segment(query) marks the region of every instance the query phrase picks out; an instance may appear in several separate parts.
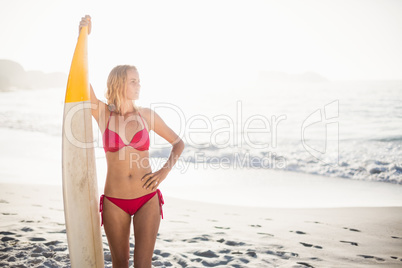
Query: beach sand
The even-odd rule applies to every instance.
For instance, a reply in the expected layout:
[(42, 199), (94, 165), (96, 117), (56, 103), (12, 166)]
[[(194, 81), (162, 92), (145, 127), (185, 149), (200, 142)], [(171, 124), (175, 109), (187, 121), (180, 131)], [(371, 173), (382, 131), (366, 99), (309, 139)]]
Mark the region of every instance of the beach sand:
[[(384, 183), (359, 181), (272, 170), (232, 169), (212, 169), (192, 164), (186, 170), (174, 169), (161, 187), (165, 199), (164, 218), (161, 223), (153, 258), (153, 267), (402, 267), (402, 186)], [(61, 144), (60, 137), (37, 132), (0, 128), (0, 166), (0, 267), (69, 267), (68, 248), (64, 220), (61, 178)], [(105, 157), (97, 157), (98, 186), (103, 188), (105, 175)], [(105, 263), (106, 267), (112, 267), (106, 238), (102, 228)], [(131, 232), (131, 267), (134, 245), (133, 230)]]
[[(161, 223), (153, 258), (153, 267), (402, 267), (402, 207), (299, 208), (258, 208), (212, 204), (173, 198), (165, 194), (164, 217)], [(65, 229), (61, 186), (28, 185), (3, 183), (0, 186), (0, 267), (69, 267), (68, 249)], [(111, 267), (111, 259), (103, 229), (105, 267)], [(131, 242), (131, 266), (134, 243), (132, 231)]]

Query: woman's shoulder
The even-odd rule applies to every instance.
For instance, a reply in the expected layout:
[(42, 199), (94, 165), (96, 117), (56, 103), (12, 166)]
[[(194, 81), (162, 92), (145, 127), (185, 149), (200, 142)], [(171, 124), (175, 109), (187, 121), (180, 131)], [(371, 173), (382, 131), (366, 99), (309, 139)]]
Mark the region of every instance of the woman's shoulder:
[(140, 107), (142, 106), (138, 107), (138, 109), (141, 115), (144, 116), (148, 117), (152, 115), (150, 114), (154, 111), (153, 110), (147, 107)]

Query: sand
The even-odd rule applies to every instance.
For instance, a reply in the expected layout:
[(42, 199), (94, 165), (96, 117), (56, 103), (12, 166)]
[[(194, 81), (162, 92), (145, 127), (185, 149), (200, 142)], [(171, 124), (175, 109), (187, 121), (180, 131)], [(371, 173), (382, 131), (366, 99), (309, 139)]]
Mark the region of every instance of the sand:
[[(360, 207), (338, 208), (258, 208), (212, 204), (173, 198), (165, 194), (164, 217), (161, 223), (153, 258), (153, 267), (402, 267), (402, 207)], [(61, 186), (24, 185), (20, 184), (2, 183), (0, 187), (0, 267), (70, 267), (65, 229)], [(105, 267), (111, 267), (111, 259), (106, 238), (102, 229), (104, 245)], [(132, 234), (131, 241), (131, 260), (134, 247)]]
[[(191, 164), (186, 170), (174, 169), (161, 187), (165, 199), (164, 214), (156, 244), (153, 260), (153, 267), (402, 267), (402, 186), (384, 183), (356, 181), (291, 172), (269, 170), (231, 169), (208, 169)], [(61, 182), (61, 138), (38, 132), (28, 132), (17, 129), (0, 128), (0, 220), (0, 267), (69, 267), (68, 247), (65, 230)], [(105, 175), (105, 157), (97, 157), (98, 186), (103, 188)], [(111, 266), (111, 259), (106, 238), (102, 228), (106, 268)], [(134, 240), (131, 236), (131, 256), (134, 248)], [(204, 203), (206, 196), (211, 203)], [(97, 148), (100, 156), (103, 148)]]

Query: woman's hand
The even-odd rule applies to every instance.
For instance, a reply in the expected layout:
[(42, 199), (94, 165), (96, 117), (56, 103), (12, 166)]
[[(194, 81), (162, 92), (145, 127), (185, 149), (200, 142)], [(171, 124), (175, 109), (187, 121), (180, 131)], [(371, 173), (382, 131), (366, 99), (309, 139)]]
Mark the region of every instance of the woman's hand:
[(140, 180), (143, 181), (145, 181), (143, 188), (149, 189), (150, 187), (152, 191), (156, 190), (161, 182), (167, 177), (169, 171), (165, 168), (163, 168), (153, 173), (149, 173), (143, 176), (144, 177)]
[(80, 32), (82, 27), (88, 26), (88, 34), (92, 33), (91, 32), (91, 17), (89, 15), (85, 15), (85, 17), (82, 17), (79, 25), (79, 32)]

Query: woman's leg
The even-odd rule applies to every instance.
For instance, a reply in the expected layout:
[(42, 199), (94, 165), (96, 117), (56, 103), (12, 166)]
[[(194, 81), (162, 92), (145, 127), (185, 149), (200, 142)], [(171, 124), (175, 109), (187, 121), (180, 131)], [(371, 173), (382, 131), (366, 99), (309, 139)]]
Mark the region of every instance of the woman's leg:
[(152, 258), (157, 235), (161, 218), (159, 201), (158, 194), (157, 194), (153, 197), (145, 204), (135, 213), (133, 222), (134, 226), (135, 249), (134, 250), (134, 268), (152, 268)]
[(111, 253), (112, 258), (113, 268), (118, 268), (122, 267), (127, 268), (129, 264), (129, 249), (130, 228), (131, 222), (131, 216), (110, 201), (105, 197), (103, 205), (103, 218), (104, 228), (108, 241), (109, 246)]

